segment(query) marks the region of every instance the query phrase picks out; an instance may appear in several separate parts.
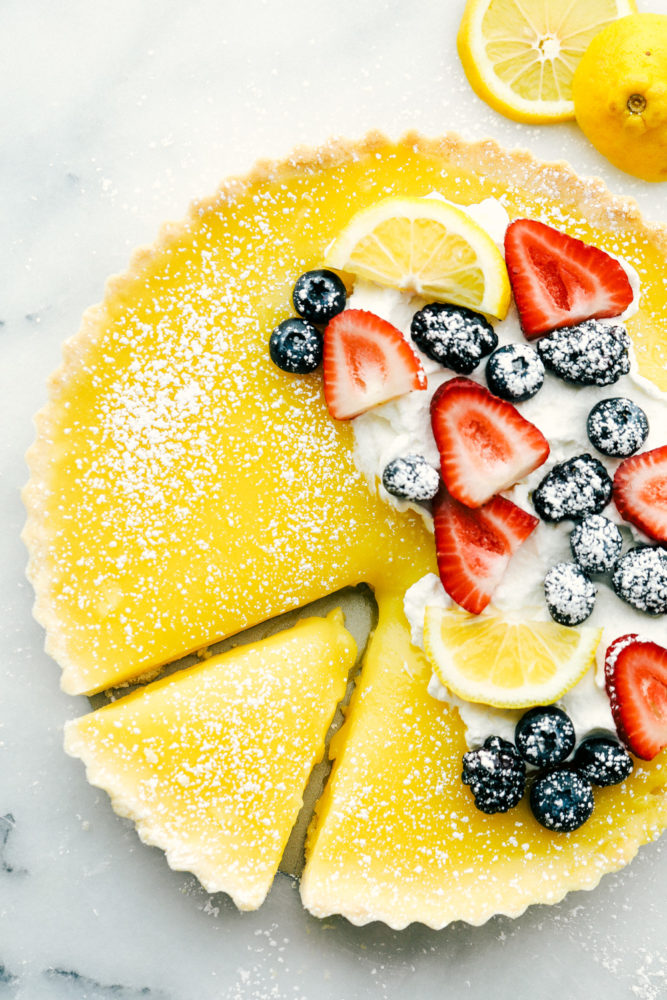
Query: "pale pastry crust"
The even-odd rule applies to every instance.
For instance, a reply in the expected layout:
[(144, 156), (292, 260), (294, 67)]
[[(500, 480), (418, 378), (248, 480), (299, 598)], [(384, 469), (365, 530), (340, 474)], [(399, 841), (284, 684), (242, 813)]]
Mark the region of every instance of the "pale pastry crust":
[[(69, 654), (52, 588), (53, 569), (49, 553), (48, 501), (52, 470), (52, 445), (64, 393), (84, 372), (86, 361), (98, 341), (107, 308), (147, 271), (154, 260), (193, 228), (203, 213), (232, 204), (255, 184), (267, 180), (278, 181), (300, 174), (306, 174), (384, 152), (390, 145), (388, 138), (374, 131), (359, 141), (333, 140), (316, 149), (297, 149), (287, 160), (259, 162), (246, 177), (227, 179), (210, 199), (194, 202), (184, 222), (164, 224), (154, 245), (134, 252), (127, 272), (108, 280), (103, 302), (86, 311), (79, 331), (64, 344), (62, 365), (50, 379), (48, 403), (36, 416), (36, 440), (27, 455), (31, 476), (23, 494), (28, 516), (23, 535), (30, 554), (27, 574), (35, 590), (34, 615), (46, 630), (46, 649), (66, 671), (78, 669)], [(470, 143), (453, 134), (432, 140), (410, 132), (398, 144), (460, 170), (483, 175), (491, 181), (555, 201), (610, 234), (617, 233), (652, 248), (667, 260), (667, 227), (644, 222), (634, 199), (612, 195), (600, 179), (580, 179), (565, 162), (545, 164), (526, 150), (504, 150), (492, 140)], [(355, 924), (381, 918), (394, 927), (402, 927), (417, 918), (436, 928), (456, 918), (479, 924), (498, 911), (516, 917), (532, 902), (557, 901), (573, 888), (594, 888), (603, 873), (620, 868), (634, 856), (640, 844), (657, 835), (667, 822), (664, 787), (656, 772), (655, 787), (647, 797), (644, 811), (628, 816), (622, 840), (606, 868), (574, 873), (546, 897), (538, 890), (528, 899), (516, 900), (506, 908), (495, 904), (490, 910), (478, 899), (465, 904), (458, 898), (454, 910), (444, 910), (436, 919), (414, 915), (403, 921), (388, 912), (342, 911)], [(331, 912), (325, 905), (313, 904), (313, 911), (321, 915)], [(144, 680), (158, 672), (159, 667), (138, 678)]]

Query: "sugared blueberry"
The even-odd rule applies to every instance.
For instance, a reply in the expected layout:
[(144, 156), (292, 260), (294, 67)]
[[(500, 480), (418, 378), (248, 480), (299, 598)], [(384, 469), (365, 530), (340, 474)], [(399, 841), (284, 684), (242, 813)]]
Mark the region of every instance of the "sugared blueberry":
[(645, 412), (632, 400), (622, 397), (615, 397), (600, 401), (592, 408), (587, 419), (587, 431), (589, 439), (596, 449), (606, 456), (622, 458), (628, 457), (638, 451), (643, 445), (649, 433), (649, 424)]
[(515, 728), (515, 744), (520, 755), (527, 763), (540, 768), (559, 764), (569, 756), (575, 745), (575, 731), (570, 717), (561, 709), (553, 705), (532, 708), (521, 717)]
[(298, 278), (293, 291), (293, 303), (298, 314), (306, 320), (314, 324), (326, 324), (344, 309), (346, 304), (346, 291), (345, 286), (341, 278), (333, 272), (325, 269), (318, 269), (304, 273)]
[(617, 740), (610, 736), (592, 735), (585, 739), (576, 750), (573, 763), (576, 768), (594, 785), (603, 786), (618, 784), (627, 778), (632, 771), (633, 765), (631, 756)]
[(289, 373), (304, 374), (314, 371), (321, 363), (323, 352), (323, 338), (319, 331), (307, 321), (297, 318), (291, 318), (281, 322), (271, 335), (269, 342), (270, 357), (277, 367)]
[(498, 339), (493, 327), (483, 315), (465, 307), (433, 302), (414, 314), (411, 324), (411, 336), (417, 347), (430, 359), (460, 374), (469, 375), (478, 365), (482, 358), (491, 353), (497, 345)]
[(559, 624), (572, 627), (583, 623), (592, 613), (595, 603), (597, 588), (580, 566), (571, 562), (560, 562), (551, 568), (545, 577), (544, 588), (547, 607), (552, 618)]
[(486, 380), (490, 391), (495, 395), (510, 402), (521, 402), (534, 397), (543, 385), (545, 374), (544, 366), (535, 349), (527, 344), (508, 344), (495, 351), (488, 360), (485, 371)]
[(537, 349), (546, 368), (562, 379), (575, 384), (605, 386), (614, 383), (630, 369), (630, 340), (624, 326), (607, 324), (592, 318), (576, 326), (556, 330), (538, 342)]
[(658, 546), (640, 546), (627, 551), (617, 563), (612, 579), (613, 589), (620, 598), (638, 610), (651, 615), (659, 615), (667, 613), (667, 550)]
[(546, 828), (555, 832), (570, 832), (579, 828), (591, 815), (594, 805), (591, 782), (573, 766), (561, 765), (540, 775), (532, 784), (529, 797), (531, 810), (538, 822)]
[(620, 556), (622, 547), (622, 538), (619, 528), (607, 518), (599, 514), (594, 514), (588, 516), (575, 526), (570, 537), (571, 550), (575, 560), (586, 573), (603, 573), (612, 571)]
[(382, 482), (385, 489), (388, 493), (400, 499), (422, 502), (432, 499), (438, 491), (440, 478), (437, 470), (427, 462), (422, 455), (409, 455), (394, 459), (385, 466), (382, 476)]
[(489, 814), (507, 811), (516, 805), (522, 798), (525, 786), (525, 765), (512, 743), (496, 736), (490, 736), (485, 741), (482, 747), (468, 752), (463, 755), (462, 783), (469, 785), (473, 794), (477, 808), (481, 811)]
[(532, 494), (532, 502), (539, 516), (545, 521), (558, 522), (567, 519), (577, 520), (591, 514), (599, 513), (608, 504), (612, 495), (612, 482), (603, 464), (597, 459), (586, 453), (556, 465), (541, 481)]

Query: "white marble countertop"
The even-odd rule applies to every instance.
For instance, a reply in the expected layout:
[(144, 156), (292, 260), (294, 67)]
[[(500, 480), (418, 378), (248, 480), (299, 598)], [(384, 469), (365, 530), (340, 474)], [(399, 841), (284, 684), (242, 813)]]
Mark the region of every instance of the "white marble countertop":
[[(31, 618), (32, 592), (23, 577), (26, 555), (19, 536), (24, 516), (18, 491), (27, 477), (22, 455), (32, 439), (31, 415), (45, 400), (45, 379), (59, 361), (61, 341), (77, 329), (82, 310), (101, 297), (105, 276), (125, 268), (132, 247), (152, 240), (162, 220), (182, 216), (191, 197), (208, 194), (226, 174), (246, 171), (257, 156), (283, 156), (297, 143), (315, 144), (334, 134), (355, 137), (376, 126), (395, 136), (412, 126), (432, 135), (454, 128), (468, 138), (492, 136), (509, 146), (526, 145), (547, 159), (566, 158), (583, 174), (600, 174), (615, 192), (634, 195), (648, 217), (667, 222), (667, 185), (653, 186), (627, 177), (606, 164), (573, 125), (528, 128), (505, 120), (480, 103), (467, 85), (456, 54), (455, 35), (465, 0), (336, 0), (243, 0), (119, 0), (113, 5), (105, 0), (4, 0), (0, 17), (2, 281), (0, 299), (2, 481), (0, 696), (0, 1000), (210, 1000), (214, 998), (352, 1000), (359, 997), (493, 997), (502, 1000), (549, 996), (658, 999), (667, 996), (667, 841), (644, 848), (628, 870), (605, 879), (597, 891), (571, 894), (560, 906), (532, 908), (516, 922), (500, 917), (477, 929), (458, 924), (438, 934), (417, 926), (398, 934), (378, 925), (358, 930), (341, 919), (317, 922), (302, 911), (294, 883), (280, 875), (266, 905), (256, 914), (238, 914), (225, 896), (209, 897), (192, 878), (169, 870), (161, 853), (141, 845), (131, 825), (113, 815), (106, 795), (87, 785), (79, 762), (66, 757), (61, 746), (63, 721), (87, 710), (88, 703), (60, 693), (57, 666), (42, 652), (43, 633)], [(667, 14), (667, 0), (650, 0), (650, 9)]]

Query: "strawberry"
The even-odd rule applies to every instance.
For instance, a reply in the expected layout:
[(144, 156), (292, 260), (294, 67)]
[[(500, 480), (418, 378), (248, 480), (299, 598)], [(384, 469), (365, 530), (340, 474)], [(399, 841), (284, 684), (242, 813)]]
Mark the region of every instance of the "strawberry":
[(614, 475), (613, 498), (618, 511), (625, 520), (634, 525), (651, 538), (667, 546), (667, 444), (655, 449), (632, 456), (621, 462)]
[(635, 634), (629, 634), (621, 637), (611, 644), (607, 651), (605, 665), (606, 686), (614, 719), (619, 736), (633, 754), (645, 760), (652, 760), (667, 744), (667, 649), (651, 641), (644, 640)]
[(451, 598), (471, 614), (479, 614), (486, 607), (505, 572), (511, 556), (536, 527), (539, 520), (503, 497), (497, 496), (480, 508), (472, 509), (460, 503), (441, 488), (433, 503), (434, 527), (439, 574), (444, 588)]
[(519, 219), (510, 224), (505, 235), (506, 264), (523, 331), (527, 338), (531, 339), (560, 327), (573, 326), (587, 319), (617, 316), (623, 312), (632, 301), (633, 293), (627, 274), (618, 261), (600, 249), (535, 220)]
[(549, 444), (537, 427), (525, 419), (512, 404), (493, 395), (484, 387), (464, 377), (459, 377), (442, 384), (434, 394), (431, 405), (431, 419), (433, 432), (440, 455), (442, 477), (448, 490), (453, 497), (469, 507), (478, 507), (485, 503), (495, 494), (507, 488), (544, 463), (549, 453)]
[(412, 390), (426, 389), (427, 379), (420, 362), (399, 330), (373, 313), (363, 310), (349, 309), (340, 313), (329, 322), (324, 333), (323, 375), (325, 400), (332, 416), (340, 420), (350, 419), (371, 408)]

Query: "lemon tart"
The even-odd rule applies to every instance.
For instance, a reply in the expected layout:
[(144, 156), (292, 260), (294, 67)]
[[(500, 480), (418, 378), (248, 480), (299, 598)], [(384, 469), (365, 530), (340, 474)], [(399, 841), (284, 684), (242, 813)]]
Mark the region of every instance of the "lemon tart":
[[(366, 582), (373, 588), (381, 616), (343, 729), (334, 744), (335, 765), (311, 830), (302, 892), (305, 905), (316, 914), (342, 913), (358, 923), (380, 918), (396, 928), (417, 919), (437, 928), (458, 917), (479, 923), (495, 912), (517, 913), (533, 901), (555, 901), (571, 889), (593, 886), (604, 872), (618, 868), (667, 824), (664, 753), (620, 787), (602, 790), (594, 824), (578, 834), (554, 839), (520, 810), (510, 818), (477, 816), (459, 784), (463, 731), (457, 712), (428, 697), (426, 661), (411, 644), (401, 602), (407, 589), (435, 568), (434, 540), (414, 512), (398, 512), (378, 498), (354, 463), (352, 430), (328, 415), (318, 374), (291, 377), (270, 364), (268, 334), (289, 310), (289, 295), (296, 276), (322, 262), (326, 251), (356, 212), (388, 196), (421, 197), (433, 191), (462, 205), (495, 196), (511, 215), (538, 218), (629, 259), (642, 276), (642, 299), (628, 325), (644, 374), (666, 388), (662, 346), (667, 328), (662, 277), (667, 259), (667, 234), (643, 222), (633, 202), (612, 197), (599, 181), (581, 181), (564, 165), (539, 163), (529, 153), (504, 151), (491, 142), (468, 144), (453, 136), (431, 141), (411, 134), (395, 144), (374, 133), (358, 144), (334, 143), (280, 163), (262, 164), (247, 178), (226, 182), (211, 200), (195, 204), (184, 224), (165, 227), (154, 247), (137, 252), (128, 274), (110, 280), (104, 302), (87, 313), (81, 331), (66, 345), (64, 365), (52, 379), (49, 404), (37, 417), (37, 440), (31, 451), (26, 536), (38, 619), (45, 625), (47, 648), (62, 667), (65, 691), (90, 694), (155, 675), (163, 665), (221, 638), (347, 585)], [(134, 693), (126, 710), (120, 701), (114, 733), (127, 752), (104, 760), (105, 786), (121, 788), (147, 765), (125, 728), (146, 700), (176, 689), (167, 685)], [(76, 723), (67, 744), (74, 750), (77, 735), (98, 722)]]
[(254, 644), (207, 659), (68, 724), (64, 741), (68, 753), (85, 761), (89, 782), (108, 791), (116, 812), (134, 820), (143, 842), (163, 848), (172, 868), (191, 870), (209, 892), (226, 891), (240, 909), (257, 909), (267, 894), (302, 803), (303, 791), (314, 764), (323, 756), (325, 736), (345, 687), (356, 649), (338, 611), (323, 619), (305, 619), (290, 629)]

